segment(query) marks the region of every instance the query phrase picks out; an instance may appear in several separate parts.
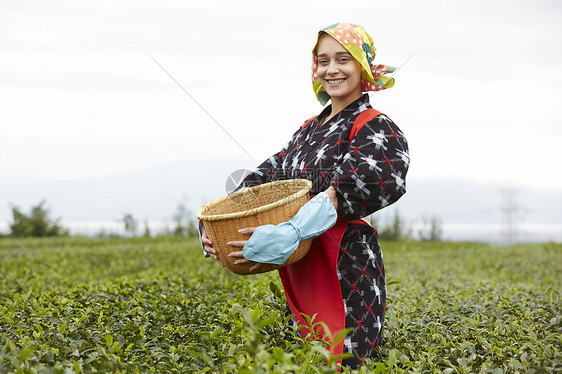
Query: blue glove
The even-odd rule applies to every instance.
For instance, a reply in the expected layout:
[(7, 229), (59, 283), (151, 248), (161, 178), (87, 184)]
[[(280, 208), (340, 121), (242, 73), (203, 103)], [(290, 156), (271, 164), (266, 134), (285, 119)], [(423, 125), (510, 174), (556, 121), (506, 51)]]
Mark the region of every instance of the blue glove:
[(256, 262), (278, 264), (283, 264), (297, 248), (300, 241), (316, 237), (330, 228), (336, 223), (337, 217), (337, 212), (329, 196), (324, 191), (313, 198), (299, 209), (297, 213), (290, 221), (281, 223), (277, 225), (267, 225), (259, 226), (251, 236), (243, 249), (243, 257)]

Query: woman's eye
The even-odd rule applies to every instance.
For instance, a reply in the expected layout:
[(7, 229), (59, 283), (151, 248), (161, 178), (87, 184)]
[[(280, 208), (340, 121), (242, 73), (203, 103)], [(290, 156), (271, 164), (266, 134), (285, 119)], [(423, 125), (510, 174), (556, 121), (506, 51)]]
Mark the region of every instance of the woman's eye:
[(338, 61), (341, 62), (343, 62), (344, 63), (348, 61), (348, 58), (342, 58)]
[(328, 63), (328, 61), (326, 60), (319, 60), (319, 64), (322, 64), (323, 65)]

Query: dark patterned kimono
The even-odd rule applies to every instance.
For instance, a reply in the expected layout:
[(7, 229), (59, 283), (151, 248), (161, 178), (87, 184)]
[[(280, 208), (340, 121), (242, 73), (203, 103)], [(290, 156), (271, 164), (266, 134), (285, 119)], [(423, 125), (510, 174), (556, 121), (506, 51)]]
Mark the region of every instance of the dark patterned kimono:
[(343, 365), (355, 369), (366, 357), (373, 357), (375, 347), (381, 343), (386, 301), (385, 276), (381, 249), (378, 243), (376, 230), (361, 218), (367, 217), (374, 212), (397, 201), (405, 192), (405, 178), (409, 162), (407, 142), (401, 130), (386, 116), (377, 112), (377, 116), (364, 124), (349, 141), (353, 124), (361, 114), (370, 109), (369, 97), (366, 93), (319, 128), (320, 121), (332, 111), (330, 106), (324, 109), (320, 115), (308, 121), (294, 134), (289, 142), (282, 150), (265, 161), (242, 182), (241, 186), (246, 187), (282, 179), (304, 178), (313, 181), (312, 196), (333, 186), (337, 192), (338, 208), (338, 219), (335, 225), (314, 240), (310, 251), (302, 260), (279, 270), (289, 307), (299, 325), (308, 326), (302, 314), (312, 316), (317, 313), (316, 322), (324, 321), (334, 336), (343, 328), (352, 327), (353, 331), (338, 345), (332, 347), (334, 353), (351, 352), (355, 357), (343, 361)]

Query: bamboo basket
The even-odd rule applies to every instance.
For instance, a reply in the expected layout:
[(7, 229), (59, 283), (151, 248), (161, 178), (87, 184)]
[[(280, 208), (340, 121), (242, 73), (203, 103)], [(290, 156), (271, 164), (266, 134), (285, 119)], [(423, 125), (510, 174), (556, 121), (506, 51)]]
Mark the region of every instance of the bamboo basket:
[(312, 186), (312, 182), (305, 179), (293, 179), (268, 183), (240, 190), (234, 193), (224, 196), (201, 207), (197, 213), (197, 217), (201, 220), (221, 262), (233, 273), (244, 275), (267, 272), (296, 262), (306, 255), (311, 245), (312, 239), (302, 241), (294, 253), (281, 265), (271, 264), (265, 264), (251, 272), (250, 268), (256, 263), (234, 264), (235, 259), (228, 256), (229, 253), (242, 250), (241, 248), (227, 245), (227, 242), (235, 240), (246, 240), (251, 236), (239, 233), (238, 229), (248, 227), (256, 227), (268, 224), (277, 224), (288, 221), (295, 215), (302, 205), (309, 201), (309, 191)]

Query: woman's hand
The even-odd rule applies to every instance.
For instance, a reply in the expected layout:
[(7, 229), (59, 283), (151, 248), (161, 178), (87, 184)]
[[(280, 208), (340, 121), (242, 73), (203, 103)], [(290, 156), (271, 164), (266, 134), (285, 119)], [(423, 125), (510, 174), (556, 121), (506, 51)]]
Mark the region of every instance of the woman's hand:
[[(241, 250), (239, 251), (230, 253), (228, 256), (236, 259), (234, 263), (236, 265), (250, 262), (254, 262), (243, 257), (243, 251)], [(242, 240), (238, 241), (230, 241), (225, 244), (235, 247), (243, 248), (248, 240)], [(243, 228), (239, 230), (240, 233), (248, 235), (252, 235), (256, 229), (256, 227), (252, 227), (248, 228)], [(260, 268), (264, 263), (255, 263), (250, 269), (251, 272)]]
[[(228, 255), (235, 260), (234, 264), (242, 264), (250, 262), (257, 265), (252, 267), (251, 271), (259, 268), (258, 263), (266, 263), (282, 265), (297, 249), (301, 241), (314, 238), (331, 228), (337, 222), (337, 194), (332, 186), (325, 191), (318, 194), (300, 208), (296, 215), (287, 222), (283, 222), (276, 225), (269, 224), (257, 227), (240, 229), (239, 233), (251, 235), (248, 240), (229, 241), (228, 245), (242, 248)], [(244, 250), (245, 256), (243, 256), (242, 247)]]
[(328, 196), (330, 199), (336, 210), (338, 209), (338, 204), (335, 187), (331, 186), (326, 190), (324, 191)]
[(225, 265), (219, 260), (216, 249), (213, 248), (211, 240), (208, 237), (205, 230), (204, 226), (201, 226), (201, 241), (203, 244), (203, 250), (206, 252), (213, 258), (223, 267), (225, 267)]

